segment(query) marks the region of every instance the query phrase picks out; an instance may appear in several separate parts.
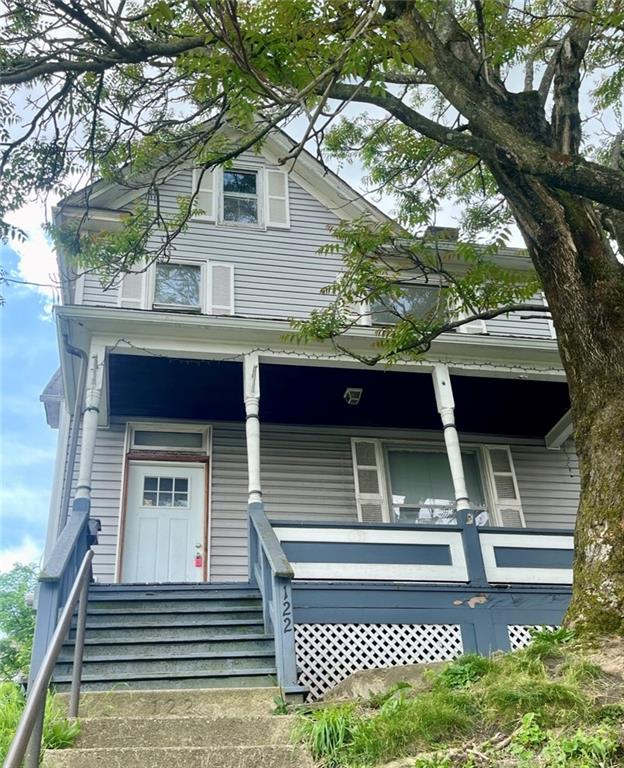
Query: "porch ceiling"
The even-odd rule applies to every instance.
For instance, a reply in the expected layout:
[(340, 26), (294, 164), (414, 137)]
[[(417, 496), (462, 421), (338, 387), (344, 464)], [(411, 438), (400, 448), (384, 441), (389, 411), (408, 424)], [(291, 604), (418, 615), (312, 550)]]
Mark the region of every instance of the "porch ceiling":
[[(399, 428), (433, 430), (441, 429), (430, 374), (389, 371), (265, 364), (261, 368), (260, 419), (268, 423)], [(124, 355), (111, 355), (109, 361), (109, 401), (111, 417), (178, 419), (202, 421), (244, 421), (242, 363)], [(463, 376), (454, 376), (452, 382), (456, 405), (456, 423), (461, 432), (528, 437), (543, 437), (569, 407), (567, 384), (553, 382)], [(363, 388), (360, 405), (347, 405), (343, 397), (346, 387)]]

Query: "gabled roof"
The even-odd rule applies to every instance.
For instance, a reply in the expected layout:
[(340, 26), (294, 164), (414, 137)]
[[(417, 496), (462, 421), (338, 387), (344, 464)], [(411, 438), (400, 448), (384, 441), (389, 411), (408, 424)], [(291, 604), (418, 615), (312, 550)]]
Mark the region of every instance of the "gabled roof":
[[(407, 234), (399, 225), (334, 172), (322, 164), (308, 151), (303, 149), (296, 158), (284, 165), (290, 172), (293, 179), (336, 214), (338, 218), (352, 219), (365, 215), (381, 223), (391, 223), (402, 234)], [(55, 210), (55, 218), (61, 215), (76, 216), (83, 210), (87, 196), (94, 223), (111, 224), (115, 219), (119, 220), (118, 213), (145, 192), (145, 187), (128, 188), (116, 182), (109, 182), (99, 179), (78, 190), (60, 201)], [(275, 165), (299, 144), (279, 128), (266, 137), (261, 153)], [(176, 172), (163, 176), (163, 183), (174, 176)]]

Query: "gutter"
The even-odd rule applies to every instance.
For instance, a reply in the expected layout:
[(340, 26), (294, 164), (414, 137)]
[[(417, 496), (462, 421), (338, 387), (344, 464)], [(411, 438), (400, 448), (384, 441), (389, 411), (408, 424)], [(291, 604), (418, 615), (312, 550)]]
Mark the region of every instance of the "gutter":
[(66, 523), (69, 512), (69, 504), (71, 493), (72, 480), (74, 473), (81, 415), (85, 392), (88, 364), (88, 356), (83, 350), (73, 346), (69, 343), (67, 335), (63, 335), (64, 348), (67, 353), (80, 359), (80, 367), (72, 419), (70, 439), (68, 448), (66, 469), (64, 477), (62, 494), (59, 512), (59, 521), (58, 532), (62, 531)]

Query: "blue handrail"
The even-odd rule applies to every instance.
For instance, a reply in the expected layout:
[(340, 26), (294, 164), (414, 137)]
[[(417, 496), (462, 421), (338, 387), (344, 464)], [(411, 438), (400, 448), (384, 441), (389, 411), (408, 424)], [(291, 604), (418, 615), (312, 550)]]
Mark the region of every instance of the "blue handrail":
[(260, 590), (262, 596), (265, 631), (274, 634), (278, 684), (285, 694), (301, 693), (303, 689), (297, 683), (292, 591), (293, 570), (270, 523), (267, 518), (262, 503), (251, 503), (249, 507), (249, 582)]

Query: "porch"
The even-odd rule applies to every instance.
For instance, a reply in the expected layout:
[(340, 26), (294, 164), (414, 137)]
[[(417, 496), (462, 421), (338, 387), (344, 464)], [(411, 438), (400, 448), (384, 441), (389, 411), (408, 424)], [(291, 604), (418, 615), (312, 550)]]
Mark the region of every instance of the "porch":
[[(241, 360), (183, 358), (116, 350), (105, 357), (101, 420), (96, 432), (91, 483), (92, 514), (103, 522), (94, 564), (95, 575), (103, 582), (206, 581), (243, 581), (247, 579), (247, 501), (263, 500), (268, 516), (274, 520), (319, 523), (446, 524), (453, 521), (457, 507), (475, 509), (479, 524), (564, 529), (572, 528), (579, 486), (573, 447), (546, 448), (546, 437), (568, 408), (566, 385), (545, 372), (540, 379), (521, 371), (483, 369), (425, 365), (378, 371), (331, 362), (243, 355)], [(200, 478), (195, 497), (204, 497), (190, 545), (181, 557), (188, 565), (186, 572), (159, 573), (148, 567), (127, 571), (124, 559), (130, 550), (126, 535), (134, 513), (168, 496), (155, 497), (152, 486), (161, 475), (173, 489), (174, 476), (184, 469), (190, 485)], [(148, 555), (144, 536), (132, 543), (143, 564)], [(198, 572), (193, 564), (198, 554), (202, 564)]]
[(395, 526), (269, 522), (260, 503), (250, 505), (250, 584), (259, 588), (263, 598), (265, 627), (274, 634), (278, 683), (287, 691), (305, 690), (315, 700), (356, 670), (451, 660), (469, 651), (484, 655), (521, 648), (530, 642), (532, 629), (560, 625), (569, 601), (572, 581), (573, 532), (530, 529), (477, 528), (473, 511), (463, 510), (449, 526)]

